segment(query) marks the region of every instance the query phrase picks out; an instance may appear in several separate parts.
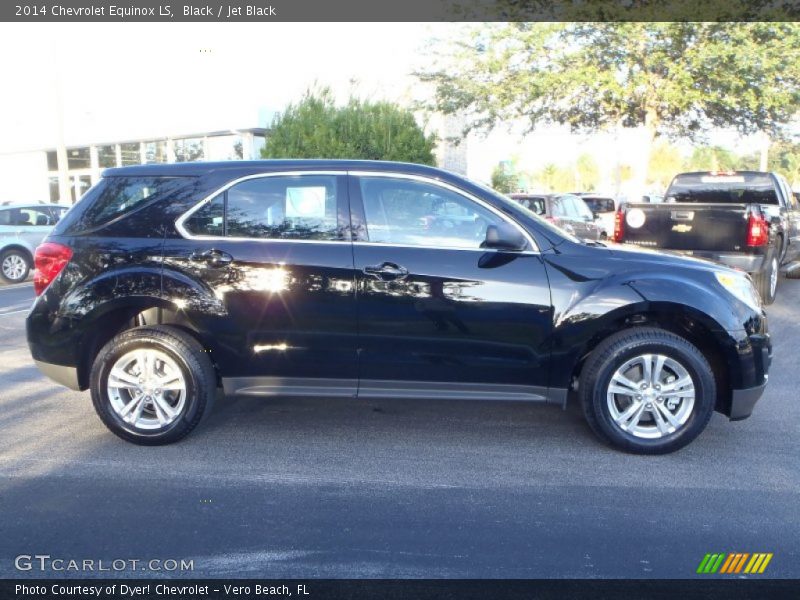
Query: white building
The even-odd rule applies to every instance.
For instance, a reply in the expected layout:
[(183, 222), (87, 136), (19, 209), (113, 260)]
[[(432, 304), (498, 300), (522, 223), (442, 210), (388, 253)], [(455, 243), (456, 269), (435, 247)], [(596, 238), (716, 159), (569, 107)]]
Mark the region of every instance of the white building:
[(105, 168), (143, 164), (181, 162), (196, 160), (247, 160), (260, 158), (260, 151), (265, 142), (266, 129), (257, 127), (156, 137), (134, 140), (103, 140), (67, 147), (61, 165), (56, 148), (16, 153), (0, 154), (0, 173), (8, 174), (3, 201), (37, 202), (42, 201), (73, 203), (92, 185), (98, 181)]

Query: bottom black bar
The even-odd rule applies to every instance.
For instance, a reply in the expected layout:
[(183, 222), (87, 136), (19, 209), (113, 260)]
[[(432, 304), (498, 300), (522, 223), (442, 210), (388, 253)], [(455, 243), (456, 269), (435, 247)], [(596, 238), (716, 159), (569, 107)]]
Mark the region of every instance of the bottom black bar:
[(35, 598), (39, 599), (78, 600), (98, 599), (161, 600), (292, 598), (300, 600), (358, 599), (471, 600), (517, 599), (521, 600), (620, 599), (726, 599), (797, 599), (800, 595), (800, 580), (732, 579), (653, 580), (270, 580), (157, 580), (30, 579), (26, 580), (0, 580), (0, 596), (1, 600)]

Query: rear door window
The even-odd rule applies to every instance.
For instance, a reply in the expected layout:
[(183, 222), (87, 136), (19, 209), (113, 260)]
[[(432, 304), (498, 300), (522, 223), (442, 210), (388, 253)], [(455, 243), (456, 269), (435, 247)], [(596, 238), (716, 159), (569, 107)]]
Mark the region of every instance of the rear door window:
[(186, 219), (183, 226), (191, 236), (204, 236), (267, 239), (320, 240), (336, 240), (342, 238), (337, 219), (337, 177), (333, 175), (301, 175), (287, 176), (261, 177), (244, 181), (221, 193), (194, 212)]

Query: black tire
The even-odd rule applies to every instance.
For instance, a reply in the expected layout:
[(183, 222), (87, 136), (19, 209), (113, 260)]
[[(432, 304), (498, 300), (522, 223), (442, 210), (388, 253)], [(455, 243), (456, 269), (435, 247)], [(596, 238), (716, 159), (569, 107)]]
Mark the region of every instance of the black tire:
[[(217, 383), (214, 369), (207, 352), (196, 339), (179, 329), (167, 326), (157, 325), (139, 327), (125, 331), (112, 339), (99, 352), (92, 366), (90, 382), (92, 400), (96, 411), (102, 421), (114, 434), (127, 441), (142, 445), (162, 445), (176, 442), (190, 433), (211, 410), (217, 391)], [(185, 396), (183, 407), (173, 421), (157, 429), (143, 430), (125, 421), (113, 407), (107, 388), (109, 374), (117, 360), (136, 349), (154, 349), (167, 355), (179, 369), (185, 383)]]
[(752, 275), (754, 283), (760, 295), (764, 305), (770, 305), (775, 301), (777, 294), (777, 285), (779, 270), (779, 261), (777, 253), (773, 252), (767, 256), (765, 268), (760, 272)]
[(786, 267), (785, 276), (789, 279), (800, 279), (800, 259), (791, 263)]
[[(604, 441), (624, 451), (640, 454), (663, 454), (675, 451), (690, 443), (705, 429), (714, 410), (716, 398), (716, 384), (712, 370), (702, 353), (686, 339), (667, 331), (655, 328), (635, 327), (615, 334), (600, 343), (586, 361), (579, 380), (579, 395), (586, 420), (593, 431)], [(655, 439), (648, 439), (636, 436), (617, 425), (612, 416), (607, 395), (607, 389), (616, 370), (635, 357), (650, 353), (661, 354), (679, 363), (692, 378), (695, 389), (694, 404), (684, 424), (675, 431)]]
[(0, 254), (0, 279), (8, 283), (14, 284), (24, 282), (27, 278), (31, 268), (31, 260), (29, 255), (24, 251), (17, 249), (8, 249)]

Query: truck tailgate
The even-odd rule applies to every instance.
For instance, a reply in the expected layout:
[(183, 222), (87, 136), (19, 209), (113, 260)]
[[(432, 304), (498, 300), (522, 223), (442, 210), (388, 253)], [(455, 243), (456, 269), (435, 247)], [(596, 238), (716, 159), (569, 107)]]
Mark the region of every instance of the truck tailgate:
[(721, 204), (679, 203), (653, 204), (637, 203), (626, 205), (624, 217), (624, 243), (660, 248), (689, 251), (697, 250), (710, 251), (740, 251), (746, 246), (747, 224), (750, 207), (745, 204)]

